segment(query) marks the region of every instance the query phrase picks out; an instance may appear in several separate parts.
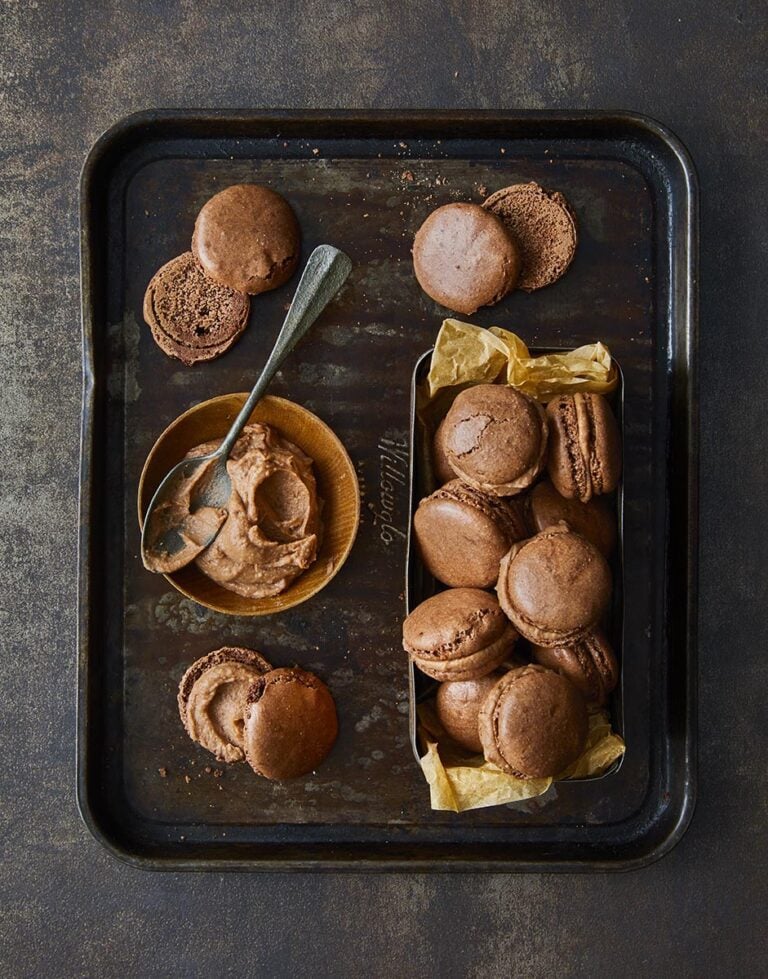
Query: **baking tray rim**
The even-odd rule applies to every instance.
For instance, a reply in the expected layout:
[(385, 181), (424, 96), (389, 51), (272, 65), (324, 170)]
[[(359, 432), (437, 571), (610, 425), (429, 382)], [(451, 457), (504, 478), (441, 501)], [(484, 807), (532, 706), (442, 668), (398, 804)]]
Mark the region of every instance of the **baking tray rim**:
[[(116, 122), (97, 139), (86, 156), (81, 173), (79, 206), (83, 385), (80, 440), (79, 499), (76, 736), (76, 801), (82, 819), (94, 838), (121, 861), (146, 870), (336, 871), (553, 872), (627, 871), (645, 866), (667, 854), (682, 838), (692, 818), (696, 801), (696, 754), (698, 527), (698, 297), (699, 189), (695, 166), (684, 144), (667, 126), (644, 114), (618, 110), (422, 110), (164, 109), (156, 108), (133, 113)], [(247, 845), (251, 855), (230, 858), (149, 854), (127, 849), (105, 824), (94, 803), (90, 782), (90, 698), (92, 673), (90, 583), (93, 505), (93, 463), (96, 429), (95, 403), (102, 384), (94, 368), (94, 309), (97, 290), (91, 241), (92, 193), (100, 168), (128, 137), (169, 125), (182, 126), (194, 123), (204, 128), (195, 135), (210, 138), (215, 127), (314, 127), (331, 124), (360, 128), (359, 137), (387, 135), (374, 127), (517, 127), (602, 126), (608, 131), (591, 138), (609, 138), (611, 126), (635, 132), (638, 137), (658, 142), (671, 156), (684, 187), (682, 212), (674, 221), (681, 234), (680, 259), (670, 262), (670, 306), (679, 325), (686, 372), (684, 391), (686, 467), (685, 500), (687, 508), (685, 571), (686, 591), (685, 763), (686, 774), (681, 803), (662, 842), (638, 855), (550, 860), (544, 853), (529, 859), (505, 856), (506, 844), (440, 843), (397, 844), (394, 848), (385, 843), (359, 845), (361, 852), (376, 852), (375, 856), (351, 856), (358, 844), (318, 844), (319, 854), (305, 852), (301, 858), (257, 854), (283, 844)], [(542, 131), (513, 134), (517, 138), (569, 138)], [(476, 138), (493, 138), (492, 132), (464, 134)], [(421, 856), (434, 849), (444, 851), (438, 856)], [(445, 855), (446, 848), (465, 851)], [(514, 138), (508, 131), (495, 138)]]

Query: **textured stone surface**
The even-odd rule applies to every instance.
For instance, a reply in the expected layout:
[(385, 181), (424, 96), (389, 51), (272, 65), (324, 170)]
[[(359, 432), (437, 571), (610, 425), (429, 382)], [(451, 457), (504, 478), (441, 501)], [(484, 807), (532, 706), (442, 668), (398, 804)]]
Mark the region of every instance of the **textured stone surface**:
[[(768, 300), (761, 258), (767, 244), (762, 202), (766, 194), (765, 7), (757, 1), (730, 6), (706, 2), (558, 4), (545, 0), (388, 4), (366, 0), (325, 3), (55, 3), (3, 0), (0, 13), (0, 456), (2, 483), (0, 806), (0, 960), (7, 975), (401, 974), (680, 975), (758, 974), (768, 872), (765, 711), (768, 514), (765, 499), (764, 311)], [(684, 139), (698, 164), (702, 184), (700, 761), (699, 806), (687, 835), (671, 854), (650, 868), (630, 875), (507, 877), (150, 875), (118, 864), (87, 835), (74, 804), (74, 692), (76, 575), (76, 474), (80, 397), (77, 180), (83, 157), (95, 137), (120, 116), (150, 106), (630, 108), (659, 117)]]

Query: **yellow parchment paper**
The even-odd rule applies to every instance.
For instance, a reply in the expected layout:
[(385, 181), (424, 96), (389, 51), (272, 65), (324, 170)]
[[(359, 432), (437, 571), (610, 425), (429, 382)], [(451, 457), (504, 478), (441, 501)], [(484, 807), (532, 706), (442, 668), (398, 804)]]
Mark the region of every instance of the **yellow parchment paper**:
[(481, 383), (491, 383), (502, 379), (541, 401), (547, 401), (558, 394), (579, 391), (608, 394), (617, 386), (618, 374), (607, 348), (599, 342), (560, 353), (532, 357), (526, 345), (516, 334), (498, 327), (485, 329), (451, 318), (444, 320), (435, 343), (427, 384), (427, 392), (430, 402), (448, 388), (453, 396), (462, 388)]
[(419, 762), (430, 789), (431, 809), (457, 812), (517, 802), (543, 795), (555, 780), (594, 777), (606, 771), (625, 751), (624, 741), (612, 731), (607, 712), (596, 710), (590, 714), (588, 737), (584, 752), (572, 766), (555, 778), (522, 780), (506, 774), (479, 755), (471, 755), (448, 738), (438, 720), (431, 702), (418, 707), (420, 741), (425, 751)]

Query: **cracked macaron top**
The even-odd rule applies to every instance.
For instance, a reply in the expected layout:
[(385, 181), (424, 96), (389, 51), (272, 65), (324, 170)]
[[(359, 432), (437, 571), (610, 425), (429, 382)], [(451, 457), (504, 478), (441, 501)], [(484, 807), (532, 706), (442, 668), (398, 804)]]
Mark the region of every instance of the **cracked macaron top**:
[(291, 206), (281, 195), (267, 187), (255, 184), (232, 185), (214, 195), (201, 209), (196, 219), (192, 242), (192, 251), (205, 272), (210, 278), (242, 293), (257, 294), (276, 288), (288, 280), (296, 268), (300, 253), (300, 227)]
[(586, 503), (594, 496), (612, 492), (618, 484), (621, 471), (621, 445), (617, 422), (608, 402), (601, 394), (579, 392), (575, 394), (562, 394), (552, 399), (547, 406), (550, 428), (549, 475), (554, 486), (563, 497), (574, 498)]
[(497, 592), (501, 606), (519, 633), (535, 644), (549, 647), (575, 642), (581, 639), (596, 625), (608, 608), (612, 585), (611, 571), (606, 560), (594, 545), (561, 523), (552, 527), (521, 543), (515, 544), (501, 561)]
[(530, 665), (507, 672), (485, 698), (479, 712), (478, 728), (485, 758), (506, 773), (522, 779), (555, 777), (576, 761), (585, 747), (588, 730), (588, 715), (584, 700), (574, 685), (567, 679), (539, 665)]
[(421, 501), (414, 515), (414, 533), (422, 559), (428, 571), (441, 582), (452, 587), (471, 587), (484, 588), (494, 585), (498, 577), (500, 560), (514, 543), (528, 536), (527, 526), (520, 502), (483, 493), (459, 479), (453, 479)]
[(222, 647), (196, 660), (185, 673), (180, 682), (178, 696), (179, 713), (184, 727), (190, 738), (215, 755), (218, 760), (228, 762), (242, 761), (244, 757), (243, 731), (246, 694), (253, 681), (271, 669), (271, 664), (258, 652), (242, 647)]
[(445, 441), (447, 457), (456, 475), (477, 489), (496, 496), (516, 495), (530, 486), (541, 472), (546, 460), (548, 436), (547, 415), (539, 403), (514, 387), (504, 384), (480, 384), (459, 392), (446, 416)]
[(517, 634), (494, 596), (488, 592), (474, 588), (454, 588), (439, 593), (423, 602), (403, 622), (403, 647), (421, 671), (438, 680), (457, 680), (477, 678), (491, 672), (503, 663), (513, 649)]

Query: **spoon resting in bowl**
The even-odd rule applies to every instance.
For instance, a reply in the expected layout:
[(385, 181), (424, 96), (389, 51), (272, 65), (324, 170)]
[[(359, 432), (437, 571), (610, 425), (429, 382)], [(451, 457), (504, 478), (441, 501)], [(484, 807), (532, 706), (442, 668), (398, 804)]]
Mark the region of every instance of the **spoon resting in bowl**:
[(351, 271), (352, 263), (347, 255), (330, 245), (320, 245), (310, 255), (288, 312), (272, 351), (253, 389), (221, 444), (214, 452), (179, 462), (163, 479), (153, 496), (146, 513), (142, 529), (141, 550), (144, 566), (152, 572), (168, 574), (178, 570), (191, 562), (213, 542), (227, 517), (231, 490), (231, 481), (226, 465), (229, 454), (257, 404), (287, 356), (343, 285)]

